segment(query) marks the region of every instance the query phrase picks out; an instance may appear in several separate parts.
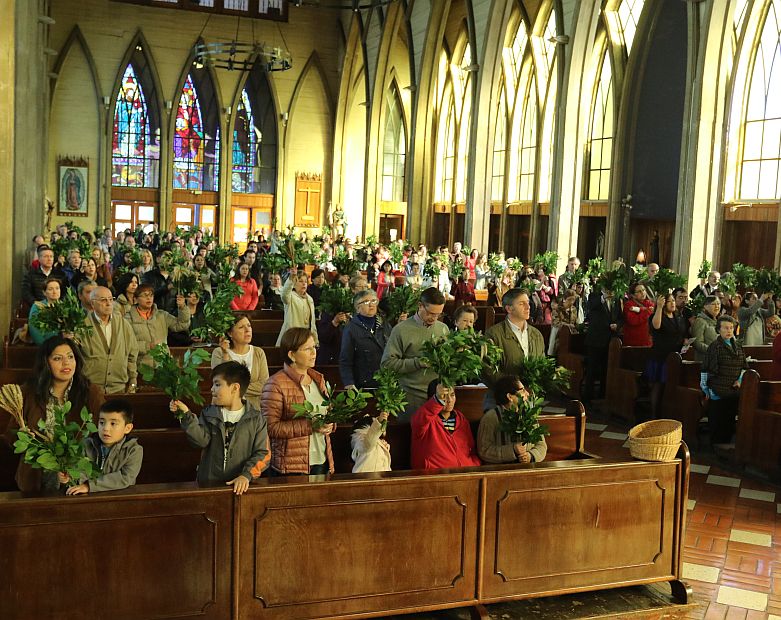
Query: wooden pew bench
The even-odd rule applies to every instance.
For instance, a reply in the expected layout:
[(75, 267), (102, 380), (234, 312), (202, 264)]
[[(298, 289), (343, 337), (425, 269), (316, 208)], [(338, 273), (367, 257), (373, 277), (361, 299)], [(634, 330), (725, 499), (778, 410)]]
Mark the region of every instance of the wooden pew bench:
[[(295, 618), (374, 617), (476, 605), (473, 615), (488, 615), (481, 605), (500, 601), (668, 581), (678, 602), (686, 602), (690, 590), (680, 581), (688, 488), (689, 455), (683, 446), (678, 459), (667, 463), (593, 459), (494, 466), (435, 472), (409, 472), (260, 479), (239, 499), (226, 487), (198, 488), (195, 484), (140, 485), (121, 491), (74, 497), (59, 496), (26, 498), (17, 493), (0, 494), (0, 522), (13, 526), (0, 528), (0, 547), (13, 550), (13, 566), (0, 582), (0, 616), (5, 620), (75, 616), (129, 618), (183, 617), (291, 620)], [(84, 596), (100, 574), (124, 576), (106, 581), (99, 597)], [(545, 540), (544, 562), (529, 562), (527, 553)], [(119, 545), (111, 554), (104, 553), (107, 538)], [(328, 530), (327, 542), (310, 533)], [(46, 597), (40, 596), (40, 583), (47, 583)], [(62, 566), (68, 566), (68, 579), (62, 579)]]
[(736, 433), (735, 460), (738, 465), (755, 469), (778, 481), (781, 477), (781, 381), (764, 381), (756, 370), (745, 372), (740, 392)]
[(565, 394), (571, 398), (577, 400), (581, 399), (581, 388), (585, 373), (584, 360), (585, 362), (585, 355), (584, 334), (578, 333), (572, 335), (568, 329), (558, 331), (558, 345), (557, 360), (560, 365), (573, 373), (570, 383), (570, 387)]
[(631, 423), (635, 423), (635, 404), (642, 391), (641, 377), (644, 372), (651, 353), (651, 347), (622, 346), (620, 338), (613, 338), (610, 343), (608, 353), (606, 388), (605, 392), (606, 398), (605, 407), (611, 413)]

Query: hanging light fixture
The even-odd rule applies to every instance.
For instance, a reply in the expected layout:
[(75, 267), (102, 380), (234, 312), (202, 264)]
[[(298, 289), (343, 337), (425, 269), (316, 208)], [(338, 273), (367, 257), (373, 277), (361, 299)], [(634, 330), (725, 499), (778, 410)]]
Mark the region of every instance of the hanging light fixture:
[[(236, 32), (232, 40), (224, 42), (201, 42), (195, 45), (195, 57), (194, 62), (197, 67), (209, 66), (216, 69), (249, 71), (258, 60), (267, 72), (284, 71), (292, 68), (292, 55), (288, 49), (278, 24), (279, 33), (284, 47), (273, 46), (264, 42), (260, 43), (255, 40), (254, 25), (252, 20), (252, 41), (240, 41), (239, 36), (241, 17), (238, 17)], [(202, 36), (212, 15), (208, 16), (201, 33)]]

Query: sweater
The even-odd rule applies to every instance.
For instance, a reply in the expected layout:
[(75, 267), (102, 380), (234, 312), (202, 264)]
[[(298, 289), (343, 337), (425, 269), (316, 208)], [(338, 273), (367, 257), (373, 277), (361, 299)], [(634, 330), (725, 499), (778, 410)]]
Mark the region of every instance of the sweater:
[(424, 366), (421, 357), (423, 343), (433, 338), (445, 336), (449, 331), (446, 325), (438, 321), (430, 328), (423, 326), (415, 315), (394, 326), (386, 345), (381, 361), (381, 366), (389, 368), (398, 374), (399, 383), (406, 394), (408, 403), (405, 413), (406, 418), (411, 415), (428, 399), (428, 386), (437, 376), (433, 371)]
[(118, 490), (134, 485), (142, 465), (143, 455), (143, 448), (138, 443), (136, 438), (126, 436), (110, 447), (108, 453), (101, 464), (100, 459), (102, 443), (97, 434), (94, 434), (83, 441), (86, 456), (92, 461), (97, 463), (101, 469), (101, 475), (96, 479), (88, 482), (90, 492), (94, 492)]
[(158, 344), (167, 344), (169, 330), (177, 332), (186, 331), (190, 325), (190, 312), (186, 305), (178, 309), (178, 313), (175, 317), (164, 310), (160, 310), (153, 304), (152, 314), (149, 320), (141, 316), (136, 306), (125, 315), (125, 319), (131, 326), (137, 340), (140, 359), (140, 363), (153, 365), (153, 360), (147, 353)]
[(737, 397), (738, 393), (733, 384), (741, 378), (743, 372), (749, 368), (746, 357), (740, 344), (733, 338), (730, 346), (722, 338), (718, 337), (708, 348), (702, 364), (702, 372), (708, 374), (707, 385), (719, 398)]
[(125, 393), (127, 384), (137, 382), (137, 368), (138, 346), (137, 340), (130, 323), (116, 314), (111, 316), (112, 332), (110, 348), (93, 312), (87, 316), (87, 323), (93, 326), (92, 332), (81, 337), (81, 349), (84, 356), (84, 373), (92, 383), (99, 386), (108, 394)]
[(479, 466), (481, 462), (476, 453), (474, 440), (469, 423), (462, 413), (454, 409), (451, 415), (455, 416), (455, 430), (451, 433), (446, 430), (439, 415), (444, 406), (433, 396), (426, 401), (413, 415), (411, 421), (411, 462), (413, 469), (429, 469)]
[(293, 291), (293, 278), (288, 278), (281, 291), (280, 295), (284, 305), (284, 317), (283, 324), (276, 342), (276, 347), (280, 346), (283, 334), (290, 328), (295, 327), (301, 327), (308, 328), (312, 333), (316, 345), (319, 344), (317, 330), (314, 302), (308, 294), (303, 297)]
[(231, 280), (243, 290), (243, 293), (232, 300), (230, 306), (232, 310), (243, 311), (250, 311), (255, 310), (258, 304), (258, 288), (254, 279), (248, 277), (245, 281), (238, 278)]
[(192, 445), (202, 449), (201, 459), (197, 472), (197, 481), (202, 484), (226, 483), (240, 475), (251, 481), (259, 476), (268, 466), (270, 459), (269, 441), (266, 421), (263, 415), (249, 404), (245, 402), (245, 412), (235, 425), (226, 451), (227, 432), (220, 407), (212, 405), (206, 407), (198, 418), (193, 414), (188, 414), (180, 423)]
[(382, 438), (383, 429), (382, 424), (377, 418), (373, 418), (372, 424), (353, 431), (351, 438), (352, 458), (354, 462), (352, 473), (391, 471), (391, 461), (390, 446), (386, 440)]
[[(477, 445), (477, 450), (480, 457), (485, 463), (510, 463), (519, 462), (514, 450), (514, 445), (519, 442), (500, 430), (500, 418), (502, 407), (498, 406), (486, 412), (481, 419), (478, 430)], [(535, 444), (528, 443), (523, 446), (531, 456), (533, 462), (543, 461), (547, 453), (547, 444), (544, 437)]]
[[(625, 302), (623, 311), (624, 319), (624, 323), (622, 343), (625, 346), (639, 346), (644, 347), (652, 345), (651, 336), (649, 330), (649, 318), (653, 316), (655, 309), (654, 303), (647, 299), (640, 303), (631, 299)], [(639, 312), (635, 310), (639, 308)]]
[(695, 356), (696, 360), (702, 362), (710, 344), (718, 338), (718, 333), (716, 329), (716, 320), (704, 311), (702, 311), (695, 320), (692, 329), (693, 344), (695, 351)]
[(737, 310), (737, 315), (740, 325), (740, 331), (744, 346), (760, 346), (765, 344), (765, 319), (771, 316), (775, 315), (775, 303), (772, 299), (767, 310), (763, 307), (764, 303), (760, 297), (755, 302), (749, 306), (742, 306)]
[[(261, 395), (264, 386), (269, 377), (269, 372), (267, 360), (264, 350), (260, 347), (249, 345), (253, 355), (249, 386), (244, 396), (245, 400), (254, 408), (261, 411)], [(223, 359), (221, 348), (217, 347), (213, 351), (211, 359), (211, 367), (212, 369), (226, 361), (232, 361), (232, 358), (228, 360)]]

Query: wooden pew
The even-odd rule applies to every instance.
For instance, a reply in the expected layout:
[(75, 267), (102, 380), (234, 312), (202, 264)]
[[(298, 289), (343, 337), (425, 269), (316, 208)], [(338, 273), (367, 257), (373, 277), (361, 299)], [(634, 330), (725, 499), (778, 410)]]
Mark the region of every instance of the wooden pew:
[[(19, 493), (0, 494), (0, 523), (0, 548), (15, 550), (0, 585), (0, 615), (6, 620), (37, 618), (106, 617), (129, 618), (185, 617), (290, 620), (294, 618), (375, 617), (478, 605), (500, 601), (668, 581), (678, 602), (686, 602), (691, 591), (680, 581), (689, 471), (688, 450), (683, 446), (676, 460), (665, 463), (593, 459), (495, 466), (455, 470), (261, 479), (239, 498), (223, 486), (199, 489), (192, 484), (141, 485), (122, 491), (78, 497), (23, 498)], [(99, 575), (123, 575), (121, 579), (106, 579), (100, 597), (89, 596)], [(545, 552), (541, 561), (529, 562), (526, 552), (545, 540)], [(300, 535), (321, 530), (324, 524), (333, 524), (326, 547), (317, 536)], [(105, 540), (115, 540), (115, 553), (105, 554)], [(62, 566), (69, 566), (68, 579), (61, 579)], [(47, 583), (47, 596), (40, 596), (40, 583)], [(46, 562), (41, 562), (40, 549), (46, 549)]]
[(585, 357), (584, 334), (571, 334), (569, 330), (559, 330), (558, 337), (558, 346), (557, 359), (559, 364), (569, 370), (573, 373), (568, 391), (567, 390), (566, 395), (578, 401), (581, 396), (581, 386), (584, 379), (585, 373), (584, 363)]
[[(478, 314), (474, 327), (474, 330), (484, 332), (495, 323), (495, 315), (494, 308), (484, 305), (475, 305)], [(452, 300), (448, 300), (445, 304), (444, 312), (448, 317), (452, 318), (457, 308), (456, 303)]]
[(605, 408), (610, 412), (631, 423), (635, 422), (635, 403), (641, 391), (640, 378), (643, 373), (650, 358), (651, 347), (622, 346), (620, 338), (613, 338), (610, 343), (608, 353)]
[(744, 375), (740, 391), (735, 449), (735, 460), (738, 465), (755, 469), (770, 476), (774, 480), (781, 480), (781, 381), (764, 381), (755, 370), (749, 370)]

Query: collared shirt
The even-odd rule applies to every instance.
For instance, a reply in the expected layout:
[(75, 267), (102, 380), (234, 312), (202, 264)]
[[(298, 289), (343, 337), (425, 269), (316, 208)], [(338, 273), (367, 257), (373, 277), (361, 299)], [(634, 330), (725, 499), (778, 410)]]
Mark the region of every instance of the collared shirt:
[(456, 417), (451, 411), (451, 415), (446, 419), (440, 412), (439, 416), (445, 430), (451, 434), (455, 431), (456, 425)]
[(106, 339), (107, 344), (109, 348), (111, 347), (112, 337), (112, 330), (111, 317), (109, 317), (108, 321), (105, 323), (99, 318), (97, 314), (93, 312), (94, 317), (95, 321), (102, 331)]
[(510, 326), (513, 333), (517, 339), (524, 353), (525, 358), (529, 356), (529, 336), (528, 323), (525, 323), (523, 329), (520, 328), (508, 319), (506, 319)]

